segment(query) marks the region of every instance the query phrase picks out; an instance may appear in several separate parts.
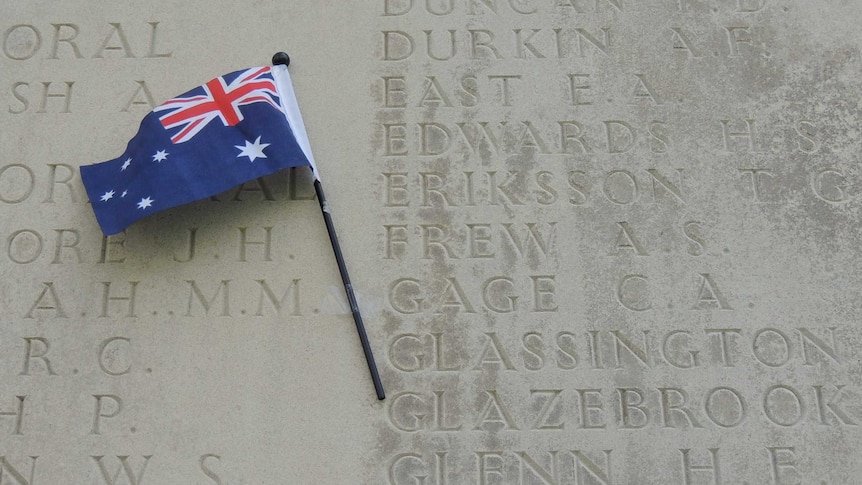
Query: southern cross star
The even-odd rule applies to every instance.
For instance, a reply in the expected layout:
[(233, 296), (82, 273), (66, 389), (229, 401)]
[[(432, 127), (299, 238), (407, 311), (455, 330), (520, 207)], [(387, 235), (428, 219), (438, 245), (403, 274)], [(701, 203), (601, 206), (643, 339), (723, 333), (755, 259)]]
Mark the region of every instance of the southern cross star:
[(153, 155), (153, 161), (160, 162), (166, 159), (168, 155), (168, 153), (164, 150), (160, 150)]
[(267, 158), (263, 151), (267, 147), (271, 144), (261, 144), (260, 141), (261, 137), (259, 135), (253, 144), (247, 140), (245, 142), (245, 146), (235, 146), (235, 148), (239, 149), (240, 153), (237, 158), (244, 156), (248, 157), (252, 163), (257, 158)]
[(110, 199), (114, 197), (115, 192), (114, 190), (110, 190), (101, 196), (100, 200), (104, 202), (108, 201)]
[(132, 159), (130, 158), (129, 158), (122, 164), (121, 169), (121, 171), (125, 171), (129, 166), (131, 163)]
[(142, 198), (137, 204), (137, 208), (142, 209), (149, 208), (152, 204), (153, 200), (149, 196), (144, 198)]

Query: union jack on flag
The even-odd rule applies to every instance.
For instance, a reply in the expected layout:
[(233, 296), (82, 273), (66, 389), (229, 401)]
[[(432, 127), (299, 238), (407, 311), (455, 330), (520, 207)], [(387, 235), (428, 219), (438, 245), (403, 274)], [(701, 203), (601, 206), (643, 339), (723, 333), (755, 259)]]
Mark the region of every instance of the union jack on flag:
[(122, 155), (109, 161), (81, 167), (81, 176), (97, 220), (105, 235), (117, 234), (134, 222), (152, 213), (215, 195), (253, 179), (291, 167), (308, 166), (319, 180), (286, 65), (251, 68), (225, 74), (168, 101), (157, 107), (145, 116), (136, 135), (131, 139)]
[(259, 102), (265, 102), (280, 110), (277, 89), (269, 66), (240, 71), (238, 76), (230, 82), (226, 81), (225, 76), (218, 77), (182, 96), (171, 99), (154, 109), (155, 112), (166, 112), (158, 118), (166, 129), (182, 127), (180, 131), (174, 134), (170, 139), (174, 144), (186, 142), (192, 138), (214, 119), (219, 118), (225, 126), (234, 126), (243, 120), (243, 113), (238, 107)]

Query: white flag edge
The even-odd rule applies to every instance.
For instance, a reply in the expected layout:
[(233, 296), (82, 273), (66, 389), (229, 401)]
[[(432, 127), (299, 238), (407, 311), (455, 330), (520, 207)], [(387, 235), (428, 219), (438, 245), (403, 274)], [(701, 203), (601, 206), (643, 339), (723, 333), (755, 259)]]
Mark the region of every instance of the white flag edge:
[(311, 169), (315, 180), (320, 181), (320, 177), (313, 156), (305, 127), (298, 104), (290, 75), (286, 65), (272, 65), (272, 71), (279, 94), (281, 102), (282, 108), (293, 132), (294, 136), (303, 152), (310, 163)]

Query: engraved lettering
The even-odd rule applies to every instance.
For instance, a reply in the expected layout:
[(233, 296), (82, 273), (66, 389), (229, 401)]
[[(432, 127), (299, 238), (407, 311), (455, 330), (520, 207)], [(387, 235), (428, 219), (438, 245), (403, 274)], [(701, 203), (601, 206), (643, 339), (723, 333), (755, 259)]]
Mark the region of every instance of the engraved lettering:
[(675, 52), (685, 51), (687, 57), (689, 56), (695, 58), (703, 56), (694, 46), (693, 43), (688, 36), (680, 27), (670, 27), (673, 33), (672, 42), (672, 47)]
[(385, 238), (385, 247), (384, 251), (385, 255), (385, 259), (399, 259), (405, 255), (407, 250), (407, 224), (392, 224), (390, 225), (384, 225), (386, 237)]
[(739, 172), (750, 175), (749, 179), (751, 183), (751, 191), (756, 202), (761, 202), (763, 199), (762, 182), (761, 175), (767, 175), (770, 177), (774, 177), (771, 169), (739, 169)]
[(456, 364), (447, 366), (443, 358), (446, 354), (443, 344), (443, 333), (432, 333), (431, 336), (435, 339), (433, 340), (434, 346), (434, 370), (442, 372), (449, 372), (461, 370), (461, 368)]
[(450, 308), (456, 311), (462, 311), (466, 313), (475, 313), (475, 309), (470, 302), (457, 279), (453, 277), (448, 277), (446, 286), (443, 291), (443, 295), (437, 313), (442, 313)]
[(425, 471), (424, 469), (417, 471), (408, 471), (424, 465), (421, 455), (413, 453), (403, 453), (395, 456), (392, 461), (388, 469), (388, 475), (389, 485), (400, 485), (408, 483), (403, 481), (395, 477), (407, 476), (413, 480), (409, 481), (411, 485), (425, 485), (425, 479), (429, 477), (425, 474), (418, 475), (413, 473), (421, 473)]
[(773, 423), (783, 427), (790, 427), (800, 423), (804, 416), (805, 412), (804, 402), (798, 392), (790, 386), (781, 384), (771, 386), (765, 393), (763, 400), (763, 409), (767, 418)]
[(552, 275), (543, 275), (539, 276), (530, 276), (533, 283), (534, 306), (533, 311), (538, 312), (555, 312), (559, 309), (556, 302), (555, 289), (555, 277)]
[(384, 207), (405, 207), (409, 206), (409, 193), (407, 190), (407, 173), (383, 173), (385, 181), (384, 186), (385, 188)]
[(67, 318), (56, 292), (53, 282), (42, 282), (43, 288), (36, 300), (25, 315), (25, 318), (34, 318), (33, 313), (38, 310), (54, 310), (54, 318)]
[(452, 133), (445, 125), (435, 122), (418, 122), (420, 137), (420, 155), (432, 156), (439, 155), (447, 151), (450, 147), (452, 143)]
[(221, 311), (220, 316), (230, 316), (229, 301), (230, 303), (229, 292), (229, 284), (231, 280), (222, 280), (219, 286), (213, 294), (211, 298), (207, 299), (195, 280), (186, 280), (190, 288), (187, 310), (184, 316), (194, 316), (192, 312), (193, 303), (196, 299), (208, 316), (211, 306), (215, 303), (217, 298), (222, 294), (222, 288), (224, 291), (221, 301)]
[[(100, 258), (98, 263), (102, 264), (107, 263), (121, 263), (125, 261), (126, 257), (125, 255), (121, 256), (113, 256), (113, 253), (119, 250), (112, 250), (116, 246), (125, 249), (125, 232), (112, 236), (103, 236), (100, 253)], [(112, 253), (111, 257), (108, 253)]]
[(51, 88), (52, 82), (42, 82), (43, 89), (40, 107), (37, 111), (37, 113), (47, 113), (47, 105), (50, 98), (60, 98), (64, 100), (63, 108), (59, 113), (70, 113), (72, 93), (74, 82), (70, 81), (65, 81), (65, 91), (60, 93), (51, 92)]
[[(620, 408), (620, 414), (622, 422), (621, 428), (626, 429), (640, 429), (646, 427), (650, 422), (650, 415), (646, 406), (641, 406), (645, 403), (643, 393), (638, 389), (632, 388), (630, 389), (618, 389)], [(629, 396), (635, 396), (631, 400)]]
[(120, 350), (131, 346), (131, 339), (124, 337), (112, 337), (102, 341), (99, 347), (98, 356), (98, 361), (100, 369), (106, 374), (112, 376), (117, 376), (129, 374), (131, 370), (131, 359), (127, 356), (128, 350)]
[(682, 465), (684, 481), (684, 485), (694, 485), (701, 482), (695, 481), (693, 474), (697, 472), (699, 477), (708, 472), (711, 479), (710, 483), (714, 485), (722, 485), (721, 476), (720, 463), (718, 455), (719, 448), (708, 448), (710, 459), (709, 464), (701, 465), (693, 464), (690, 456), (691, 449), (680, 449), (682, 456)]
[[(478, 463), (478, 485), (487, 485), (491, 483), (506, 483), (506, 476), (503, 457), (502, 453), (496, 452), (485, 452), (481, 451), (475, 453)], [(500, 479), (489, 479), (494, 475), (500, 477)], [(491, 458), (495, 459), (492, 463)]]
[(613, 170), (608, 173), (603, 184), (603, 193), (608, 200), (616, 204), (623, 205), (629, 205), (636, 201), (638, 197), (638, 185), (634, 176), (629, 172), (625, 170)]
[(547, 257), (555, 235), (556, 223), (550, 221), (547, 225), (547, 234), (543, 236), (539, 230), (536, 223), (525, 223), (527, 230), (523, 238), (519, 237), (515, 232), (511, 223), (504, 223), (502, 226), (512, 245), (517, 251), (519, 256), (523, 257), (527, 255), (531, 248), (535, 254)]
[(603, 122), (605, 126), (605, 131), (609, 153), (624, 153), (630, 151), (635, 145), (637, 141), (637, 135), (634, 129), (629, 123), (619, 120), (608, 120)]
[(487, 397), (486, 403), (480, 412), (480, 416), (473, 430), (488, 430), (488, 427), (495, 430), (517, 430), (519, 429), (515, 424), (511, 413), (501, 401), (496, 390), (488, 390), (484, 392)]
[(720, 121), (722, 127), (722, 131), (724, 143), (724, 149), (729, 152), (734, 152), (739, 151), (733, 147), (738, 144), (731, 143), (737, 139), (746, 139), (748, 151), (756, 151), (755, 147), (756, 133), (756, 129), (755, 120), (751, 119), (747, 119), (743, 120), (745, 124), (745, 131), (731, 131), (731, 123), (738, 127), (739, 120), (724, 119)]
[(663, 104), (657, 96), (654, 88), (648, 83), (643, 74), (634, 74), (638, 81), (633, 91), (632, 96), (633, 101), (648, 101), (655, 105), (659, 105)]
[(582, 484), (591, 483), (587, 481), (587, 473), (596, 482), (602, 485), (613, 485), (612, 477), (611, 460), (612, 450), (603, 450), (605, 458), (605, 464), (604, 468), (601, 467), (579, 450), (573, 450), (571, 451), (576, 471), (577, 483)]
[(493, 258), (495, 254), (494, 248), (491, 237), (491, 224), (467, 224), (468, 232), (469, 249), (468, 258)]
[[(464, 139), (476, 154), (487, 153), (488, 148), (492, 148), (494, 154), (500, 154), (500, 135), (494, 133), (488, 126), (489, 122), (477, 122), (478, 128), (471, 124), (460, 122), (456, 124)], [(507, 122), (498, 122), (498, 133), (501, 133)], [(470, 130), (466, 129), (469, 125)], [(471, 134), (467, 131), (475, 133)]]
[(630, 274), (623, 277), (618, 285), (616, 294), (618, 302), (624, 307), (629, 310), (638, 312), (650, 310), (652, 306), (650, 299), (648, 284), (648, 277), (638, 274)]
[(42, 236), (33, 230), (24, 229), (13, 232), (7, 239), (6, 250), (8, 258), (15, 263), (20, 264), (28, 264), (34, 262), (42, 253), (44, 246), (44, 242)]
[[(435, 206), (444, 207), (453, 205), (452, 199), (443, 189), (446, 185), (446, 176), (437, 172), (421, 172), (419, 175), (420, 186), (422, 187), (422, 207), (428, 207)], [(431, 202), (431, 195), (434, 194), (434, 200), (440, 201), (440, 204), (435, 204)]]
[(27, 199), (30, 195), (35, 187), (35, 175), (32, 169), (22, 164), (8, 164), (0, 168), (0, 202), (7, 204), (17, 204)]
[[(451, 59), (457, 54), (456, 31), (454, 30), (448, 30), (449, 36), (448, 43), (449, 45), (448, 50), (448, 54), (436, 55), (432, 52), (432, 46), (433, 42), (431, 37), (433, 31), (429, 30), (422, 31), (426, 34), (426, 38), (427, 54), (429, 58), (440, 61), (443, 61)], [(452, 105), (447, 103), (447, 107)]]
[(389, 302), (392, 308), (398, 312), (404, 314), (413, 314), (421, 312), (423, 308), (422, 304), (424, 299), (419, 297), (422, 293), (418, 280), (411, 278), (403, 278), (393, 282), (389, 289)]
[(514, 366), (510, 358), (507, 354), (496, 333), (494, 332), (486, 332), (485, 335), (487, 338), (484, 346), (480, 354), (480, 357), (473, 370), (479, 370), (490, 364), (495, 367), (499, 367), (499, 363), (507, 370), (515, 370)]
[(516, 311), (516, 302), (518, 297), (514, 292), (514, 283), (512, 279), (505, 277), (499, 277), (487, 280), (483, 287), (482, 295), (485, 306), (496, 313), (510, 313)]
[(802, 119), (796, 122), (794, 128), (800, 139), (796, 139), (798, 151), (799, 150), (806, 153), (812, 153), (818, 150), (820, 146), (820, 141), (817, 137), (817, 128), (813, 121)]
[(12, 435), (23, 435), (22, 427), (23, 421), (25, 396), (16, 396), (17, 403), (15, 411), (0, 411), (0, 418), (9, 417), (14, 417), (15, 419), (12, 429)]
[[(78, 231), (74, 229), (55, 229), (56, 236), (56, 240), (54, 258), (51, 264), (58, 264), (62, 262), (63, 249), (71, 249), (75, 255), (78, 263), (82, 263), (81, 251), (78, 245), (80, 242), (80, 235)], [(69, 238), (65, 237), (68, 233)]]
[(823, 386), (813, 386), (818, 408), (820, 423), (824, 425), (830, 425), (828, 418), (830, 414), (838, 423), (850, 426), (856, 426), (857, 424), (850, 416), (845, 409), (840, 407), (840, 401), (844, 395), (843, 393), (844, 385), (836, 385), (834, 394), (827, 400), (824, 396)]
[[(496, 59), (502, 59), (502, 57), (497, 49), (493, 44), (494, 38), (494, 34), (488, 30), (473, 30), (469, 30), (471, 45), (471, 58), (478, 59), (485, 57), (490, 57)], [(481, 52), (485, 53), (485, 56), (479, 56), (480, 47), (482, 48)], [(486, 55), (490, 52), (491, 56)]]
[(843, 203), (849, 201), (851, 198), (847, 192), (848, 183), (845, 174), (840, 170), (829, 168), (825, 168), (816, 172), (811, 179), (811, 184), (814, 194), (822, 200), (832, 203)]
[(183, 259), (179, 259), (175, 253), (173, 257), (173, 261), (183, 263), (189, 262), (194, 259), (196, 243), (196, 238), (197, 228), (191, 228), (187, 230), (189, 235), (188, 240), (188, 247), (187, 256)]
[(610, 255), (620, 254), (620, 249), (632, 249), (636, 255), (645, 256), (649, 255), (635, 236), (628, 222), (616, 222), (620, 229), (616, 239), (615, 252), (610, 253)]
[[(50, 176), (50, 182), (48, 186), (48, 191), (44, 202), (54, 203), (54, 190), (57, 185), (61, 185), (65, 186), (69, 194), (69, 199), (72, 203), (78, 201), (76, 184), (72, 182), (76, 178), (77, 169), (67, 164), (48, 164)], [(58, 179), (58, 169), (60, 168), (67, 173), (63, 178)]]
[(732, 26), (730, 27), (725, 27), (729, 51), (728, 57), (739, 57), (740, 53), (739, 44), (747, 44), (751, 45), (752, 40), (751, 37), (750, 26)]
[(719, 290), (712, 277), (709, 273), (700, 273), (701, 283), (697, 293), (695, 304), (691, 308), (695, 310), (703, 310), (717, 308), (723, 310), (732, 310), (722, 292)]
[(687, 249), (687, 253), (693, 256), (700, 256), (704, 254), (706, 247), (706, 243), (700, 234), (701, 230), (699, 225), (703, 224), (699, 221), (687, 221), (683, 226), (683, 234), (689, 241)]
[(136, 80), (137, 87), (132, 95), (121, 111), (124, 112), (129, 112), (133, 108), (142, 107), (146, 111), (152, 110), (156, 105), (152, 93), (144, 80)]
[[(578, 121), (563, 121), (559, 122), (561, 134), (562, 153), (591, 153), (592, 149), (586, 139), (583, 126)], [(569, 148), (571, 145), (571, 141), (577, 142), (578, 151)]]
[(24, 91), (29, 88), (30, 84), (26, 82), (15, 82), (12, 86), (11, 92), (20, 105), (20, 107), (13, 109), (13, 105), (9, 105), (8, 112), (12, 114), (20, 114), (25, 112), (29, 107), (29, 100)]
[(629, 354), (633, 356), (647, 368), (651, 367), (649, 360), (650, 353), (648, 336), (649, 330), (642, 330), (643, 338), (643, 348), (637, 346), (623, 334), (614, 329), (611, 333), (613, 337), (614, 347), (614, 353), (617, 364), (616, 368), (622, 368), (622, 358), (620, 352), (621, 347), (625, 348)]
[(36, 461), (39, 456), (28, 456), (31, 460), (31, 464), (29, 476), (29, 479), (25, 477), (23, 473), (14, 467), (12, 465), (5, 456), (0, 456), (0, 479), (4, 471), (16, 481), (20, 485), (36, 485), (35, 477), (36, 467)]
[[(121, 24), (117, 23), (109, 23), (112, 29), (104, 39), (101, 45), (93, 57), (96, 58), (103, 58), (106, 51), (116, 52), (120, 50), (125, 58), (134, 58), (130, 45)], [(112, 44), (113, 39), (116, 35), (119, 44)], [(156, 32), (154, 28), (153, 33)]]
[(739, 12), (747, 13), (756, 12), (762, 10), (766, 4), (766, 0), (737, 0), (738, 8)]
[(30, 375), (30, 367), (32, 359), (37, 359), (41, 360), (48, 375), (57, 375), (52, 368), (51, 363), (47, 356), (50, 349), (50, 343), (46, 338), (40, 337), (25, 337), (25, 355), (23, 369), (20, 375)]
[(704, 408), (706, 416), (715, 424), (723, 428), (733, 428), (741, 424), (745, 419), (747, 415), (747, 405), (743, 397), (735, 390), (729, 387), (718, 387), (710, 390), (705, 396), (704, 403)]
[(260, 246), (262, 250), (262, 260), (267, 262), (272, 261), (271, 252), (272, 226), (268, 227), (263, 227), (264, 232), (263, 241), (252, 241), (247, 238), (247, 227), (238, 227), (239, 237), (239, 252), (238, 261), (243, 262), (247, 262), (247, 246)]
[(446, 408), (444, 398), (445, 391), (434, 391), (434, 426), (433, 431), (457, 431), (462, 428), (462, 424), (452, 425), (447, 425), (446, 422), (445, 410)]
[(683, 169), (677, 169), (679, 184), (677, 185), (672, 183), (655, 169), (647, 169), (647, 173), (650, 175), (652, 180), (653, 194), (654, 199), (658, 200), (658, 188), (659, 186), (663, 188), (663, 192), (671, 194), (677, 201), (683, 205), (687, 205), (683, 197), (681, 189), (679, 187), (682, 183)]
[[(244, 192), (259, 192), (262, 198), (258, 200), (274, 201), (275, 199), (271, 190), (265, 178), (260, 177), (246, 182), (239, 185), (236, 190), (234, 196), (231, 200), (234, 201), (244, 201), (241, 197)], [(256, 184), (256, 186), (247, 186), (252, 183)]]
[(752, 351), (756, 359), (761, 363), (769, 367), (781, 367), (788, 363), (792, 356), (792, 349), (789, 337), (779, 330), (775, 328), (765, 328), (756, 332), (752, 339)]
[(586, 100), (581, 96), (587, 96), (592, 87), (589, 83), (590, 74), (577, 73), (575, 74), (568, 74), (571, 104), (575, 106), (586, 105), (591, 105), (593, 101)]
[[(509, 80), (521, 80), (522, 76), (520, 75), (489, 75), (488, 80), (501, 80), (500, 86), (502, 106), (511, 106), (512, 104), (510, 86)], [(533, 137), (536, 138), (535, 132), (533, 132)]]
[(218, 475), (210, 467), (207, 463), (207, 461), (213, 461), (219, 462), (221, 458), (219, 455), (213, 454), (203, 454), (199, 459), (199, 465), (201, 472), (205, 475), (210, 479), (217, 485), (223, 485), (224, 483)]
[(701, 428), (703, 427), (696, 419), (693, 412), (689, 408), (685, 407), (688, 400), (688, 395), (683, 389), (677, 388), (658, 388), (661, 398), (660, 400), (663, 422), (662, 426), (666, 428), (674, 428), (678, 427), (674, 423), (674, 416), (681, 415), (692, 428)]
[(167, 58), (172, 56), (172, 51), (166, 51), (158, 52), (159, 50), (157, 46), (157, 37), (158, 27), (161, 22), (148, 22), (151, 28), (150, 32), (149, 47), (147, 54), (145, 57), (150, 58)]
[(407, 107), (406, 81), (404, 76), (384, 76), (381, 78), (383, 81), (383, 106), (387, 108), (403, 108)]
[(837, 343), (835, 337), (835, 327), (828, 327), (831, 344), (829, 344), (819, 337), (815, 335), (808, 329), (800, 327), (795, 329), (799, 332), (801, 343), (802, 354), (804, 365), (815, 365), (810, 361), (808, 350), (810, 345), (816, 348), (821, 354), (826, 356), (837, 365), (842, 365), (837, 350)]
[(384, 132), (384, 156), (396, 156), (408, 154), (408, 150), (406, 140), (407, 131), (406, 127), (406, 123), (384, 123), (382, 125)]
[(531, 429), (535, 430), (554, 429), (565, 429), (565, 423), (561, 421), (555, 424), (549, 423), (551, 416), (558, 416), (561, 412), (561, 407), (559, 403), (559, 397), (563, 390), (557, 389), (544, 390), (540, 389), (530, 389), (530, 396), (537, 396), (539, 401), (543, 403), (537, 417), (536, 421)]
[[(90, 434), (101, 434), (100, 426), (102, 418), (114, 418), (123, 410), (123, 401), (119, 396), (110, 394), (104, 395), (92, 395), (95, 399), (95, 407), (93, 421), (93, 425)], [(103, 402), (111, 402), (106, 407)]]
[[(770, 455), (771, 469), (772, 473), (773, 483), (777, 485), (801, 485), (800, 474), (796, 467), (795, 453), (796, 451), (795, 447), (766, 447)], [(795, 480), (791, 482), (785, 480)]]
[(102, 282), (103, 286), (102, 308), (101, 309), (100, 317), (108, 317), (109, 302), (114, 302), (123, 301), (128, 302), (128, 310), (125, 316), (134, 318), (138, 316), (135, 313), (135, 304), (136, 288), (139, 282), (137, 281), (129, 281), (129, 291), (128, 296), (110, 296), (110, 290), (111, 282)]
[(600, 29), (602, 36), (602, 40), (600, 40), (595, 36), (582, 28), (578, 28), (574, 29), (577, 34), (579, 52), (581, 56), (584, 56), (585, 48), (584, 41), (595, 48), (606, 56), (610, 56), (611, 41), (610, 32), (610, 28), (604, 27)]
[[(62, 42), (67, 44), (71, 49), (75, 58), (79, 59), (83, 58), (80, 50), (75, 40), (79, 33), (78, 25), (66, 23), (62, 23), (60, 24), (51, 24), (54, 28), (54, 33), (51, 52), (48, 58), (51, 59), (59, 59), (58, 54), (59, 44)], [(61, 37), (61, 31), (65, 31), (65, 32)]]
[(153, 455), (146, 455), (142, 456), (143, 462), (136, 474), (128, 461), (131, 456), (115, 456), (120, 463), (114, 473), (109, 472), (105, 463), (102, 460), (106, 457), (103, 455), (101, 456), (90, 456), (96, 463), (101, 473), (101, 475), (106, 485), (118, 485), (123, 482), (118, 482), (121, 472), (125, 475), (125, 481), (129, 481), (129, 485), (141, 485), (146, 468)]
[(25, 24), (18, 24), (10, 27), (3, 34), (3, 52), (9, 59), (18, 60), (24, 60), (29, 59), (35, 55), (41, 47), (42, 40), (40, 32), (34, 26)]
[(520, 483), (526, 483), (527, 478), (525, 470), (529, 469), (533, 476), (540, 478), (545, 485), (554, 485), (559, 483), (559, 469), (557, 457), (557, 451), (547, 453), (551, 456), (550, 465), (550, 471), (540, 465), (529, 455), (525, 452), (516, 452), (516, 456), (520, 458), (519, 464), (520, 472)]
[[(698, 367), (699, 363), (698, 359), (699, 351), (693, 350), (683, 350), (678, 353), (688, 356), (685, 361), (677, 360), (676, 353), (671, 353), (671, 347), (676, 347), (675, 343), (679, 342), (678, 336), (686, 336), (686, 340), (690, 340), (691, 333), (684, 330), (676, 330), (665, 335), (662, 347), (662, 356), (667, 363), (674, 367), (682, 369), (688, 369)], [(646, 344), (646, 334), (645, 336), (645, 346)]]
[(418, 394), (407, 392), (396, 395), (392, 398), (389, 404), (389, 420), (395, 428), (407, 432), (415, 432), (424, 428), (426, 419), (430, 412), (427, 403)]
[(255, 280), (260, 286), (260, 291), (257, 310), (254, 316), (263, 316), (264, 302), (265, 297), (275, 310), (277, 315), (281, 316), (285, 304), (288, 300), (288, 297), (292, 297), (288, 306), (290, 311), (289, 316), (301, 316), (300, 305), (300, 279), (293, 279), (290, 285), (278, 299), (266, 280)]
[(579, 403), (581, 427), (584, 429), (605, 429), (604, 410), (603, 405), (601, 401), (602, 393), (601, 389), (577, 389)]
[[(421, 370), (427, 367), (426, 358), (423, 342), (419, 335), (413, 334), (404, 334), (398, 336), (389, 347), (389, 362), (397, 369), (406, 372), (413, 372)], [(398, 356), (406, 354), (404, 358)]]
[(395, 61), (407, 59), (414, 52), (414, 42), (412, 37), (404, 31), (383, 31), (383, 60), (388, 61)]

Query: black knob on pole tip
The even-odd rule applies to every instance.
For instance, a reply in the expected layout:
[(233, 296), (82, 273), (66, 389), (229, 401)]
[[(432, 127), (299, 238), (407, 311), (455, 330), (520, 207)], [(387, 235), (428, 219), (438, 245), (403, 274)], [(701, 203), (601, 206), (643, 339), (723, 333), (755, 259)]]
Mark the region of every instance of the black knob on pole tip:
[(274, 54), (272, 58), (272, 65), (282, 65), (289, 66), (290, 62), (290, 59), (287, 53), (283, 52), (279, 52)]

